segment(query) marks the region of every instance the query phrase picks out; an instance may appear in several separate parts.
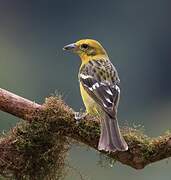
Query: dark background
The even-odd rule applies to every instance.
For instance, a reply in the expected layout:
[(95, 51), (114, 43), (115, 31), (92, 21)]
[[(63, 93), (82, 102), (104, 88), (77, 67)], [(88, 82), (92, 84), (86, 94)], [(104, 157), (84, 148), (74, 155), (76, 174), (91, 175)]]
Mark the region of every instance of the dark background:
[[(77, 75), (80, 62), (79, 58), (75, 55), (63, 52), (62, 47), (67, 44), (83, 38), (92, 38), (100, 41), (107, 51), (111, 60), (117, 68), (120, 76), (122, 92), (119, 110), (119, 116), (120, 124), (132, 126), (139, 125), (144, 126), (145, 133), (151, 136), (156, 136), (171, 128), (171, 123), (170, 119), (171, 115), (171, 49), (171, 0), (111, 0), (105, 1), (100, 0), (92, 1), (88, 0), (84, 1), (72, 0), (68, 1), (56, 0), (17, 0), (13, 1), (7, 0), (0, 0), (0, 87), (7, 89), (17, 94), (35, 101), (39, 103), (43, 103), (44, 99), (56, 90), (63, 95), (66, 102), (76, 110), (83, 108), (78, 86)], [(85, 147), (77, 147), (73, 145), (68, 158), (71, 165), (77, 168), (89, 179), (96, 180), (106, 180), (119, 179), (126, 180), (138, 178), (141, 180), (171, 180), (171, 174), (170, 170), (171, 164), (165, 160), (151, 165), (140, 171), (135, 170), (117, 163), (113, 168), (108, 165), (105, 169), (98, 165), (99, 154), (93, 150), (89, 150)], [(14, 125), (18, 119), (4, 113), (0, 112), (0, 121), (1, 125), (0, 130), (7, 130)], [(73, 172), (68, 175), (68, 180), (72, 180), (79, 179), (78, 174)]]

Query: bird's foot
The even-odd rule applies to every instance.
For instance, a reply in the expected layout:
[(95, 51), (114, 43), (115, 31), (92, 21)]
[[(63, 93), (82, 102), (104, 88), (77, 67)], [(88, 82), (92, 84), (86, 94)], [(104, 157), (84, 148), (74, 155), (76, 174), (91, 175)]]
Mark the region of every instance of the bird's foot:
[(80, 121), (86, 117), (87, 113), (80, 112), (76, 112), (74, 113), (75, 117), (74, 116), (75, 119), (77, 124), (79, 124)]

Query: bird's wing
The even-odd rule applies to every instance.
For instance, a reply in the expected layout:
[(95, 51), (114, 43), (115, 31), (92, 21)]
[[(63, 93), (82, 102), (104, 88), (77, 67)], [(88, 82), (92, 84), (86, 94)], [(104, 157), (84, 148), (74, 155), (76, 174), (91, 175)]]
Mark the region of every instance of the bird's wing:
[[(88, 64), (86, 68), (88, 67), (88, 70), (81, 70), (79, 78), (81, 83), (84, 88), (94, 101), (97, 102), (104, 111), (112, 117), (115, 116), (115, 111), (119, 101), (120, 93), (120, 89), (117, 83), (119, 80), (116, 70), (113, 65), (109, 61), (101, 63), (99, 61), (98, 63), (95, 61), (91, 61), (93, 62), (91, 63), (96, 63), (96, 67), (94, 64), (92, 65)], [(113, 77), (114, 75), (117, 76), (117, 77)], [(103, 72), (103, 73), (100, 72), (104, 71)]]

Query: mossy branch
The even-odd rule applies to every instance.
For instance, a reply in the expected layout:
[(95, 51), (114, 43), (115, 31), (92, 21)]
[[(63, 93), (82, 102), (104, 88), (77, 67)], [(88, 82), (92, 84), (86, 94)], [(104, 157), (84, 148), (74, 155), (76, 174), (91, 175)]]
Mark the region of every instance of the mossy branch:
[[(0, 140), (0, 174), (9, 174), (11, 173), (17, 177), (21, 176), (21, 171), (26, 178), (29, 174), (35, 174), (31, 170), (40, 167), (48, 172), (47, 166), (47, 162), (52, 165), (52, 164), (58, 167), (64, 165), (64, 158), (69, 146), (68, 138), (71, 138), (87, 145), (92, 148), (97, 150), (97, 146), (100, 133), (99, 120), (89, 115), (78, 124), (74, 121), (74, 111), (64, 103), (62, 99), (58, 97), (51, 97), (47, 98), (44, 104), (40, 105), (18, 96), (0, 88), (0, 110), (7, 112), (27, 121), (20, 123), (4, 136)], [(124, 127), (122, 130), (123, 135), (129, 146), (129, 151), (123, 152), (107, 153), (103, 151), (100, 152), (122, 163), (130, 166), (136, 169), (141, 169), (149, 164), (171, 156), (171, 133), (168, 133), (162, 136), (155, 138), (148, 137), (141, 132), (135, 129)], [(65, 152), (60, 157), (60, 151)], [(41, 171), (40, 169), (35, 172)], [(61, 159), (61, 161), (57, 160)], [(45, 177), (44, 173), (43, 177)]]

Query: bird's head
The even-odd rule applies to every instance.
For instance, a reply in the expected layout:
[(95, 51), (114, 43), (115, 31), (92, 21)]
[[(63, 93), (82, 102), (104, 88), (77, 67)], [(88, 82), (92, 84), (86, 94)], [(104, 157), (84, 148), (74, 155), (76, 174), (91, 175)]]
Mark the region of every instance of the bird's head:
[(105, 50), (99, 42), (95, 40), (89, 39), (82, 39), (84, 40), (80, 40), (74, 43), (64, 46), (63, 50), (67, 50), (73, 52), (77, 54), (81, 57), (82, 61), (86, 61), (93, 58), (100, 56), (107, 56), (107, 54)]

